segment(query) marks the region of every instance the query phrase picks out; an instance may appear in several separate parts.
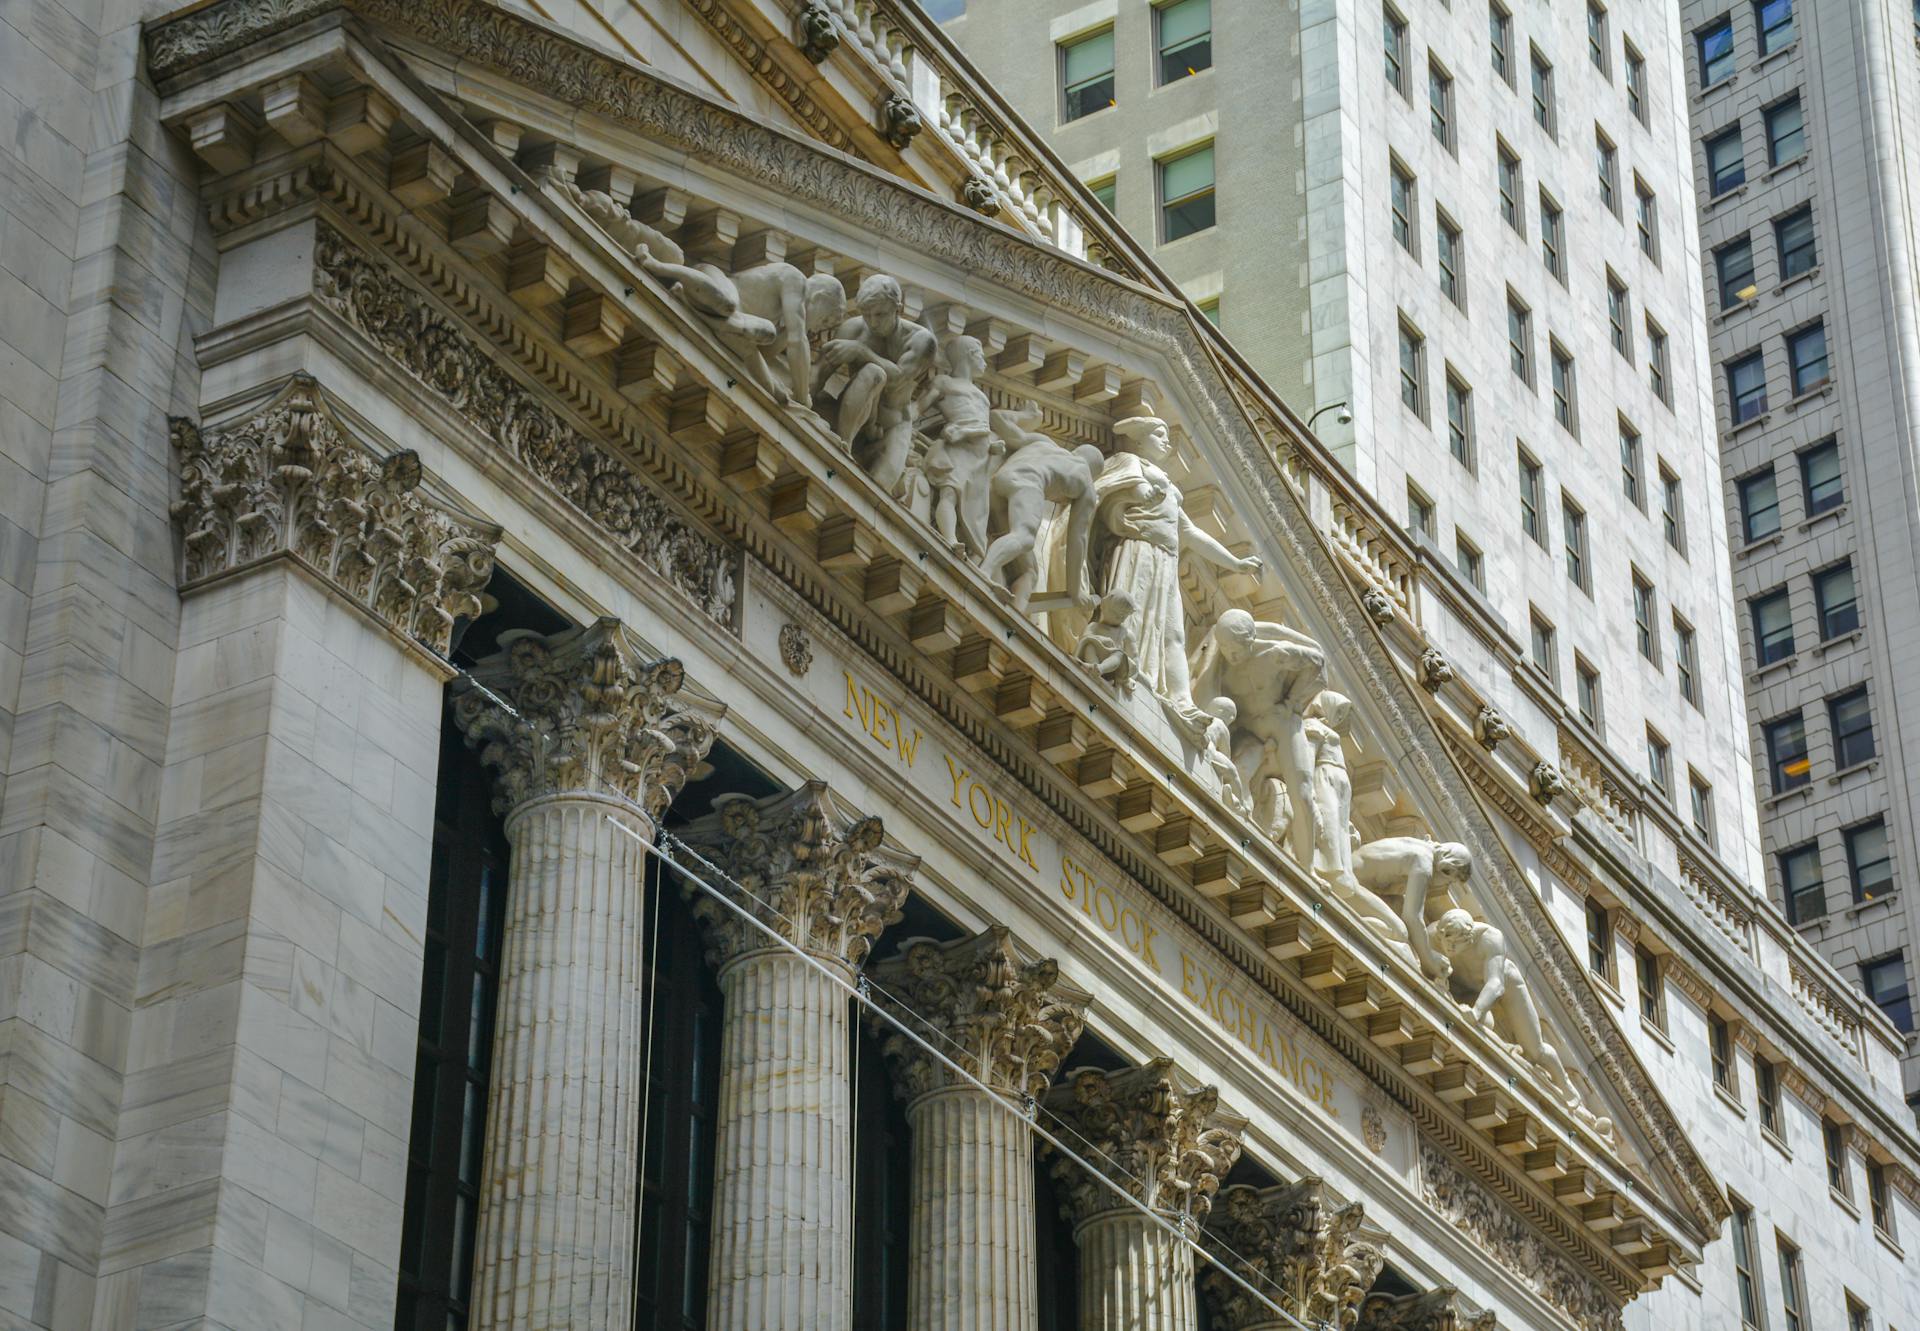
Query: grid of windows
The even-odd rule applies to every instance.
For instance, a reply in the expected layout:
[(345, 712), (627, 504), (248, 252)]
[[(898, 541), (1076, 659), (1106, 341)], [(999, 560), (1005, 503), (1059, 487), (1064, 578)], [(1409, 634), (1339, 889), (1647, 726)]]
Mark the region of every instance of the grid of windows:
[(1818, 842), (1813, 842), (1782, 852), (1778, 856), (1783, 908), (1790, 923), (1800, 925), (1825, 917), (1827, 910)]
[(1064, 97), (1063, 120), (1072, 121), (1115, 104), (1114, 51), (1114, 32), (1110, 27), (1063, 44), (1060, 49)]
[(1164, 85), (1212, 68), (1211, 0), (1173, 0), (1158, 6), (1155, 12), (1157, 35), (1159, 82)]
[(1209, 144), (1158, 162), (1163, 242), (1170, 242), (1212, 227), (1216, 224), (1214, 148)]
[(1808, 784), (1810, 778), (1810, 766), (1804, 722), (1798, 711), (1765, 724), (1764, 732), (1771, 789), (1777, 795)]

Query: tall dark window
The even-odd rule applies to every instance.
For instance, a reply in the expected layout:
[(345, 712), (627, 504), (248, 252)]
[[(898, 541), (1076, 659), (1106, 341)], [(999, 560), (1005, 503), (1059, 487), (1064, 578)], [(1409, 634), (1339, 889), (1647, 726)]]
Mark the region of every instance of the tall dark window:
[(1764, 666), (1782, 660), (1795, 653), (1795, 637), (1788, 590), (1784, 587), (1752, 599), (1750, 605), (1756, 648), (1757, 664)]
[(1792, 213), (1775, 221), (1774, 228), (1779, 260), (1780, 277), (1783, 282), (1809, 271), (1818, 263), (1817, 241), (1814, 230), (1811, 205), (1807, 205)]
[(1771, 787), (1776, 795), (1806, 785), (1810, 779), (1810, 763), (1802, 714), (1797, 712), (1766, 724), (1764, 731)]
[(1876, 750), (1871, 709), (1867, 689), (1863, 686), (1829, 701), (1829, 717), (1833, 735), (1836, 768), (1842, 770), (1874, 758)]
[(1038, 1306), (1038, 1331), (1078, 1331), (1080, 1324), (1078, 1308), (1078, 1250), (1073, 1238), (1072, 1226), (1062, 1213), (1063, 1194), (1052, 1175), (1051, 1162), (1037, 1149), (1034, 1164), (1034, 1197), (1036, 1298)]
[(1838, 507), (1845, 499), (1845, 487), (1840, 465), (1837, 443), (1830, 439), (1800, 453), (1800, 466), (1807, 516), (1812, 517)]
[(1707, 141), (1705, 147), (1708, 172), (1710, 197), (1717, 197), (1745, 184), (1743, 139), (1740, 128), (1737, 124), (1730, 129)]
[(1165, 85), (1212, 67), (1211, 0), (1174, 0), (1159, 7), (1155, 14), (1158, 36), (1160, 82)]
[[(1902, 1032), (1913, 1030), (1912, 1006), (1903, 953), (1896, 953), (1861, 964), (1860, 969), (1861, 987)], [(1889, 1228), (1880, 1222), (1879, 1209), (1876, 1205), (1875, 1222), (1883, 1228)]]
[(1774, 470), (1769, 466), (1765, 471), (1741, 479), (1737, 482), (1741, 509), (1743, 537), (1748, 544), (1777, 533), (1780, 529), (1778, 491)]
[(857, 1061), (853, 1238), (855, 1265), (853, 1331), (893, 1331), (908, 1324), (907, 1295), (911, 1141), (904, 1105), (893, 1089), (893, 1076), (882, 1051), (882, 1037), (862, 1020), (857, 1025), (854, 1056)]
[(1703, 89), (1715, 86), (1734, 73), (1734, 50), (1732, 19), (1724, 16), (1695, 33), (1700, 66), (1700, 81)]
[(1110, 27), (1059, 46), (1063, 94), (1063, 121), (1071, 121), (1115, 105), (1114, 30)]
[(1798, 925), (1825, 917), (1827, 910), (1819, 845), (1816, 840), (1782, 853), (1778, 857), (1784, 907), (1789, 922)]
[(1850, 559), (1815, 574), (1812, 579), (1822, 640), (1826, 641), (1854, 631), (1860, 627), (1857, 592)]

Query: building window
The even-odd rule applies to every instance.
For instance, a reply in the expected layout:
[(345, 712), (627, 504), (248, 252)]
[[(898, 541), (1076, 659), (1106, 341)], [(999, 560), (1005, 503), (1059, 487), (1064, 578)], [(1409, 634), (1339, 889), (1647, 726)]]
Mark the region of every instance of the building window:
[(1410, 172), (1396, 159), (1390, 162), (1390, 186), (1391, 232), (1397, 243), (1410, 254), (1417, 254), (1414, 230), (1415, 203), (1415, 181)]
[(1590, 592), (1586, 513), (1563, 493), (1562, 502), (1564, 547), (1568, 580), (1585, 591)]
[(1662, 516), (1664, 536), (1669, 546), (1684, 556), (1686, 550), (1684, 508), (1681, 479), (1663, 463), (1659, 468), (1662, 497)]
[(1846, 1297), (1847, 1317), (1847, 1331), (1872, 1331), (1869, 1309), (1848, 1293)]
[(1714, 1084), (1731, 1093), (1735, 1088), (1735, 1069), (1731, 1029), (1726, 1019), (1710, 1011), (1708, 1018), (1711, 1074)]
[(1159, 77), (1161, 84), (1169, 84), (1212, 67), (1211, 0), (1174, 0), (1158, 7), (1155, 14), (1159, 55)]
[[(1782, 1236), (1776, 1236), (1785, 1322), (1784, 1331), (1803, 1331), (1804, 1321), (1801, 1286), (1802, 1278), (1800, 1250)], [(1763, 1123), (1767, 1113), (1763, 1108)]]
[(1759, 55), (1764, 57), (1782, 48), (1793, 40), (1795, 35), (1793, 0), (1756, 0), (1754, 7)]
[(1637, 570), (1632, 573), (1632, 591), (1637, 647), (1643, 657), (1657, 666), (1659, 662), (1654, 624), (1655, 608), (1655, 594), (1653, 586)]
[(1514, 374), (1530, 386), (1534, 383), (1531, 355), (1531, 312), (1509, 291), (1508, 302), (1508, 327), (1511, 367)]
[(1385, 72), (1388, 83), (1405, 97), (1407, 94), (1406, 58), (1408, 47), (1408, 31), (1406, 21), (1389, 6), (1384, 11), (1384, 38)]
[(1769, 165), (1776, 167), (1800, 157), (1805, 153), (1804, 116), (1800, 98), (1796, 95), (1766, 110), (1765, 125), (1768, 145)]
[(1752, 599), (1750, 603), (1756, 646), (1757, 665), (1763, 667), (1785, 659), (1794, 653), (1796, 645), (1789, 595), (1785, 586)]
[(1597, 670), (1583, 658), (1576, 655), (1576, 705), (1580, 715), (1587, 724), (1597, 731), (1601, 730), (1603, 721), (1603, 703), (1601, 678)]
[(1572, 355), (1555, 340), (1550, 339), (1551, 385), (1555, 420), (1567, 431), (1577, 435), (1575, 366)]
[(1436, 244), (1441, 287), (1444, 294), (1457, 306), (1464, 309), (1464, 287), (1462, 279), (1463, 259), (1463, 239), (1461, 229), (1442, 211), (1436, 209)]
[(1630, 112), (1643, 126), (1649, 123), (1647, 104), (1646, 69), (1645, 60), (1629, 41), (1623, 44), (1626, 72), (1625, 81)]
[(1447, 418), (1449, 451), (1456, 461), (1469, 468), (1473, 466), (1472, 453), (1473, 427), (1471, 389), (1450, 371), (1447, 375)]
[(1738, 425), (1758, 417), (1767, 410), (1767, 395), (1764, 362), (1762, 353), (1755, 351), (1728, 365), (1726, 370), (1733, 424)]
[(1646, 321), (1646, 330), (1648, 354), (1649, 384), (1656, 398), (1664, 403), (1671, 404), (1668, 368), (1668, 337), (1662, 328), (1649, 317)]
[(1543, 188), (1539, 193), (1540, 237), (1543, 261), (1548, 271), (1564, 283), (1567, 279), (1564, 252), (1564, 221), (1562, 211)]
[(1061, 45), (1061, 64), (1064, 94), (1064, 120), (1070, 122), (1115, 104), (1114, 53), (1114, 33), (1111, 27)]
[(1427, 417), (1425, 386), (1425, 354), (1424, 339), (1420, 333), (1402, 321), (1399, 327), (1399, 358), (1400, 396), (1403, 404), (1424, 421)]
[(1463, 533), (1456, 529), (1456, 567), (1461, 576), (1478, 591), (1485, 593), (1484, 557), (1480, 549)]
[[(1742, 1203), (1733, 1201), (1730, 1227), (1731, 1242), (1742, 1327), (1761, 1327), (1760, 1294), (1755, 1269), (1754, 1247), (1755, 1241), (1752, 1211)], [(1725, 1026), (1722, 1021), (1718, 1026), (1718, 1033), (1724, 1034)], [(1716, 1070), (1716, 1082), (1721, 1081)]]
[(1491, 64), (1494, 72), (1511, 86), (1513, 82), (1512, 53), (1512, 23), (1509, 11), (1495, 0), (1489, 6), (1489, 31)]
[(1761, 1127), (1776, 1137), (1782, 1136), (1778, 1073), (1774, 1064), (1763, 1058), (1755, 1057), (1756, 1102)]
[(1455, 150), (1453, 111), (1453, 79), (1435, 60), (1429, 59), (1429, 93), (1431, 129), (1435, 138), (1451, 153)]
[[(1886, 1168), (1882, 1162), (1870, 1160), (1866, 1163), (1871, 1216), (1875, 1228), (1890, 1238), (1894, 1237), (1894, 1221), (1889, 1180)], [(1907, 1004), (1904, 970), (1897, 955), (1875, 965), (1892, 964), (1900, 973), (1899, 985), (1901, 1009), (1906, 1015), (1904, 1022), (1895, 1022), (1902, 1031), (1911, 1030), (1911, 1016)]]
[(1553, 625), (1535, 610), (1530, 610), (1530, 644), (1532, 664), (1557, 685), (1557, 650), (1556, 631)]
[(1797, 926), (1822, 918), (1827, 914), (1819, 845), (1816, 841), (1779, 853), (1778, 860), (1782, 889), (1782, 905), (1789, 922)]
[(1619, 442), (1619, 453), (1623, 494), (1634, 506), (1644, 508), (1644, 491), (1641, 436), (1623, 419), (1618, 422)]
[(1810, 764), (1802, 714), (1796, 712), (1766, 724), (1764, 731), (1772, 793), (1779, 794), (1806, 785), (1810, 778)]
[(1537, 124), (1551, 136), (1555, 134), (1555, 125), (1552, 65), (1536, 48), (1531, 48), (1531, 84), (1533, 116)]
[(1811, 204), (1774, 221), (1774, 229), (1779, 261), (1781, 282), (1785, 282), (1812, 270), (1818, 264), (1818, 258)]
[(1596, 0), (1589, 0), (1587, 8), (1587, 29), (1590, 59), (1595, 68), (1610, 76), (1610, 71), (1607, 12)]
[(1635, 946), (1635, 967), (1639, 1010), (1643, 1020), (1655, 1028), (1664, 1032), (1666, 1028), (1664, 997), (1664, 984), (1658, 958), (1644, 947)]
[(1718, 280), (1720, 305), (1723, 310), (1732, 308), (1753, 299), (1757, 295), (1752, 244), (1746, 236), (1721, 247), (1713, 253)]
[(1101, 181), (1089, 184), (1089, 190), (1110, 216), (1117, 216), (1117, 176), (1110, 176)]
[(1867, 689), (1863, 686), (1829, 700), (1829, 717), (1833, 735), (1836, 769), (1844, 770), (1872, 759), (1876, 751), (1871, 708)]
[(1745, 184), (1743, 145), (1740, 127), (1736, 125), (1716, 136), (1705, 144), (1709, 183), (1709, 197), (1719, 197)]
[(1814, 575), (1812, 579), (1822, 640), (1828, 641), (1858, 629), (1860, 624), (1855, 583), (1851, 562), (1847, 560)]
[(1714, 825), (1713, 798), (1711, 785), (1690, 768), (1689, 773), (1690, 813), (1694, 831), (1709, 846), (1714, 845), (1716, 839)]
[[(1913, 1028), (1910, 994), (1902, 953), (1896, 953), (1862, 964), (1861, 969), (1862, 988), (1890, 1019), (1899, 1031), (1910, 1032)], [(1874, 1220), (1877, 1227), (1891, 1232), (1891, 1212), (1883, 1223), (1881, 1213), (1885, 1209), (1876, 1202)], [(1870, 1166), (1870, 1181), (1874, 1169)]]
[(1854, 901), (1860, 903), (1876, 899), (1892, 890), (1890, 847), (1885, 820), (1881, 817), (1848, 829), (1843, 834), (1848, 862), (1850, 882)]
[(1766, 470), (1741, 479), (1737, 483), (1744, 540), (1749, 544), (1775, 534), (1780, 530), (1779, 505), (1775, 473), (1770, 465)]
[(1540, 510), (1543, 502), (1543, 468), (1523, 448), (1518, 451), (1518, 465), (1520, 505), (1523, 533), (1544, 547), (1546, 542)]
[(1588, 896), (1585, 906), (1589, 968), (1597, 975), (1610, 979), (1613, 972), (1613, 931), (1609, 911), (1597, 900)]
[(1823, 1151), (1829, 1188), (1843, 1197), (1851, 1198), (1850, 1172), (1846, 1155), (1846, 1130), (1843, 1125), (1830, 1119), (1822, 1118)]
[(1162, 218), (1162, 240), (1168, 242), (1214, 227), (1216, 219), (1214, 148), (1209, 144), (1158, 163)]
[(1218, 328), (1220, 321), (1220, 315), (1221, 299), (1218, 295), (1205, 300), (1198, 302), (1196, 307), (1202, 316), (1211, 324)]
[(1630, 297), (1626, 286), (1609, 271), (1607, 275), (1607, 304), (1610, 340), (1615, 350), (1625, 359), (1631, 360), (1631, 348), (1629, 331)]
[(1836, 442), (1830, 440), (1801, 452), (1799, 461), (1807, 516), (1811, 518), (1839, 506), (1845, 500), (1844, 485)]
[(1712, 88), (1732, 75), (1734, 71), (1734, 37), (1731, 16), (1723, 16), (1695, 34), (1700, 67), (1701, 89)]
[(1619, 214), (1617, 152), (1614, 144), (1596, 126), (1595, 137), (1595, 166), (1600, 198), (1603, 204), (1612, 213)]
[(1639, 246), (1643, 253), (1657, 264), (1658, 260), (1657, 241), (1657, 201), (1654, 192), (1636, 175), (1636, 226)]
[(1672, 796), (1671, 757), (1670, 744), (1657, 732), (1649, 726), (1646, 735), (1649, 780), (1657, 792), (1671, 803)]
[(1788, 336), (1786, 340), (1793, 393), (1795, 397), (1817, 390), (1828, 382), (1829, 368), (1826, 337), (1823, 323), (1817, 323)]
[(1407, 488), (1408, 521), (1409, 529), (1424, 536), (1430, 541), (1436, 539), (1436, 515), (1434, 502), (1409, 481)]
[(1524, 224), (1521, 201), (1521, 160), (1503, 143), (1497, 143), (1498, 171), (1498, 182), (1502, 218), (1517, 232), (1523, 231)]
[(1698, 670), (1696, 634), (1694, 628), (1676, 613), (1673, 617), (1676, 671), (1681, 695), (1685, 701), (1698, 708), (1701, 704), (1701, 694)]

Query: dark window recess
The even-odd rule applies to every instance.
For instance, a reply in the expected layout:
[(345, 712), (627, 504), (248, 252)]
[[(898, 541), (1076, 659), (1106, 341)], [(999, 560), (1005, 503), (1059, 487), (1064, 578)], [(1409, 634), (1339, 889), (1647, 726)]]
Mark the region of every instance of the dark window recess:
[(908, 1324), (907, 1300), (911, 1141), (904, 1104), (894, 1092), (891, 1071), (882, 1052), (882, 1037), (861, 1020), (855, 1029), (853, 1057), (857, 1062), (855, 1132), (852, 1155), (855, 1162), (853, 1208), (854, 1280), (853, 1331), (890, 1331)]
[(1838, 507), (1845, 499), (1844, 481), (1841, 471), (1837, 444), (1829, 440), (1800, 454), (1801, 471), (1807, 515), (1811, 517)]
[(1063, 1194), (1052, 1173), (1052, 1163), (1045, 1153), (1036, 1149), (1034, 1163), (1035, 1275), (1038, 1310), (1037, 1331), (1078, 1331), (1080, 1324), (1078, 1305), (1078, 1252), (1070, 1223), (1062, 1213)]

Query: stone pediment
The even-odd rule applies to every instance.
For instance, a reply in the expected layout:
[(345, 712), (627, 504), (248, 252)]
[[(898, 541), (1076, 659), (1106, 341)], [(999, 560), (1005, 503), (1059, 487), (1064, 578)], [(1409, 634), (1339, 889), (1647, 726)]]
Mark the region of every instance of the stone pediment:
[[(164, 110), (222, 179), (209, 188), (217, 227), (241, 228), (296, 205), (317, 211), (319, 306), (460, 413), (472, 409), (393, 330), (434, 326), (440, 353), (508, 364), (617, 446), (586, 488), (566, 489), (578, 469), (528, 473), (604, 535), (633, 504), (594, 507), (632, 469), (785, 577), (897, 676), (1007, 759), (1010, 770), (1191, 918), (1234, 925), (1250, 970), (1411, 1110), (1435, 1149), (1483, 1189), (1457, 1218), (1429, 1182), (1430, 1202), (1476, 1238), (1501, 1206), (1552, 1235), (1573, 1261), (1623, 1297), (1664, 1273), (1717, 1226), (1724, 1202), (1583, 968), (1559, 936), (1380, 631), (1379, 603), (1408, 612), (1390, 568), (1357, 585), (1275, 458), (1315, 448), (1297, 422), (1157, 274), (1129, 282), (929, 190), (896, 163), (853, 161), (512, 12), (471, 2), (217, 0), (149, 33)], [(776, 262), (894, 302), (878, 274), (898, 281), (894, 360), (939, 358), (949, 380), (893, 461), (877, 431), (841, 441), (856, 370), (821, 361), (819, 414), (792, 404), (800, 383), (770, 337), (737, 338), (688, 278), (657, 266), (682, 260), (739, 272)], [(969, 385), (985, 395), (987, 428), (1016, 459), (1098, 451), (1090, 546), (1099, 591), (1130, 590), (1136, 603), (1094, 647), (1072, 594), (1068, 533), (1035, 532), (1033, 615), (1018, 614), (1018, 578), (969, 545), (964, 506), (943, 526), (933, 443), (954, 455), (988, 442), (965, 431)], [(1444, 963), (1403, 923), (1410, 891), (1424, 927), (1453, 906)], [(1499, 976), (1484, 1026), (1465, 1010)], [(1141, 602), (1172, 606), (1142, 635)], [(1123, 536), (1125, 521), (1157, 527), (1152, 541)], [(985, 364), (965, 368), (967, 337)]]

